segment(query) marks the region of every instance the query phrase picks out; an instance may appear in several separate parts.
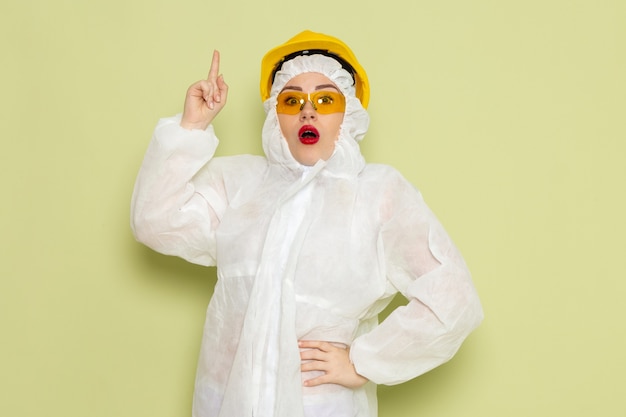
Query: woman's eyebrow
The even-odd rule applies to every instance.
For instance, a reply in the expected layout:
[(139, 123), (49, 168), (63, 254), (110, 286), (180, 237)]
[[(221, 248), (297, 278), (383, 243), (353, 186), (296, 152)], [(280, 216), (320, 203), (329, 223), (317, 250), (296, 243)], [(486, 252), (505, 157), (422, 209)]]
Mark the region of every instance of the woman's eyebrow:
[(301, 87), (295, 86), (285, 86), (281, 91), (281, 92), (286, 90), (290, 90), (303, 91)]
[[(335, 85), (331, 84), (323, 84), (315, 87), (315, 90), (321, 90), (329, 88), (336, 89), (339, 93), (340, 91)], [(286, 85), (281, 91), (281, 92), (287, 90), (303, 91), (302, 87), (296, 86), (292, 86)]]
[(334, 85), (332, 84), (321, 84), (323, 85), (319, 85), (314, 89), (319, 90), (320, 90), (328, 88), (332, 88), (338, 91), (340, 90)]

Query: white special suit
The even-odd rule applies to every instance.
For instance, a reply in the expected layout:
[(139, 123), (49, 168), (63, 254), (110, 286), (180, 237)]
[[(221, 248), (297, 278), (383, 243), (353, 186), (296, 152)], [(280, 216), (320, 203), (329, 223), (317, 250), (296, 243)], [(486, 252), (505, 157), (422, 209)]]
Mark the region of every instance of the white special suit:
[[(354, 92), (350, 75), (333, 59), (311, 55), (286, 62), (276, 76), (271, 95), (264, 105), (267, 115), (262, 134), (265, 157), (249, 155), (212, 158), (219, 142), (211, 126), (204, 131), (182, 129), (177, 116), (159, 121), (136, 181), (132, 204), (131, 223), (136, 239), (157, 251), (203, 265), (217, 266), (218, 280), (208, 308), (197, 373), (193, 405), (193, 417), (376, 417), (375, 384), (395, 384), (407, 381), (449, 360), (484, 316), (464, 260), (423, 200), (421, 194), (392, 167), (365, 163), (357, 144), (367, 130), (369, 119)], [(326, 75), (341, 89), (347, 100), (345, 115), (333, 156), (309, 168), (295, 162), (281, 134), (275, 108), (277, 92), (296, 74), (315, 71)], [(350, 357), (358, 373), (373, 381), (356, 390), (332, 384), (303, 388), (301, 380), (313, 377), (301, 373), (298, 340), (323, 340), (350, 347)], [(410, 301), (378, 324), (377, 316), (399, 290)]]

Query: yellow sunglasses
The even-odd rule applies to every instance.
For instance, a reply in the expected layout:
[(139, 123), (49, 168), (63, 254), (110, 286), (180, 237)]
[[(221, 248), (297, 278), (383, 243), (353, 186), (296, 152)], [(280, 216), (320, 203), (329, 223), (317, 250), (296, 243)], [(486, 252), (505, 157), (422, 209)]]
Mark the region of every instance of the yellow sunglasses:
[(327, 91), (324, 90), (311, 93), (307, 93), (296, 91), (286, 91), (282, 92), (278, 95), (276, 109), (277, 113), (283, 114), (296, 115), (302, 110), (307, 102), (311, 103), (313, 107), (318, 113), (323, 114), (340, 113), (345, 112), (345, 98), (341, 93), (334, 91)]

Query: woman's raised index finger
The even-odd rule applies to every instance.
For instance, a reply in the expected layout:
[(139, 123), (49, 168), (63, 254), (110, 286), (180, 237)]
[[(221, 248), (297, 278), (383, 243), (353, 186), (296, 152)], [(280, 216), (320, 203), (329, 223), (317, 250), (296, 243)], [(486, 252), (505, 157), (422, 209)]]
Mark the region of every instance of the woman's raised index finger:
[(219, 52), (218, 50), (214, 50), (211, 64), (208, 76), (208, 80), (216, 80), (219, 74), (220, 58)]

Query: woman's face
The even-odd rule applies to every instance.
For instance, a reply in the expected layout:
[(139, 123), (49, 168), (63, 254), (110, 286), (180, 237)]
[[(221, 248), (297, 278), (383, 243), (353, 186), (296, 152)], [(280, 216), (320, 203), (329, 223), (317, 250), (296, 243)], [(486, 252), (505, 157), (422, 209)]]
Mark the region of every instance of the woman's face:
[(343, 119), (345, 110), (344, 98), (334, 83), (327, 77), (319, 73), (303, 73), (291, 79), (285, 86), (278, 97), (277, 113), (281, 131), (287, 142), (292, 155), (302, 165), (312, 166), (319, 160), (327, 160), (333, 153)]

